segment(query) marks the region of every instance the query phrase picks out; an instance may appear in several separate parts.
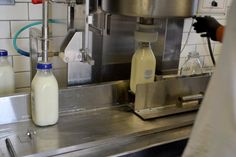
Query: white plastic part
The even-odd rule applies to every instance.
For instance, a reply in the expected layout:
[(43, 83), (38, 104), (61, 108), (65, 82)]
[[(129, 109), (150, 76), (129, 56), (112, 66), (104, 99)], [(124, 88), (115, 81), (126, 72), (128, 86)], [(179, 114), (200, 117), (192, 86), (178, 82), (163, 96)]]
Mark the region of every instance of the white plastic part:
[(158, 33), (156, 32), (142, 32), (136, 31), (135, 34), (135, 40), (139, 42), (156, 42), (158, 38)]
[(151, 25), (137, 24), (137, 29), (138, 27), (137, 31), (135, 31), (134, 37), (136, 41), (141, 42), (156, 42), (158, 38), (157, 25)]
[(190, 137), (188, 144), (184, 152), (183, 157), (235, 157), (236, 151), (235, 147), (236, 145), (236, 69), (235, 71), (236, 63), (236, 52), (235, 54), (236, 46), (235, 42), (236, 40), (236, 1), (233, 1), (231, 8), (229, 12), (229, 17), (227, 18), (227, 22), (223, 44), (223, 52), (219, 59), (216, 66), (216, 70), (213, 75), (204, 98), (203, 102), (201, 106)]
[(93, 23), (93, 16), (91, 15), (90, 14), (87, 18), (87, 23), (92, 25)]
[(73, 62), (80, 62), (82, 59), (82, 55), (80, 51), (80, 50), (82, 47), (82, 32), (76, 32), (69, 43), (65, 49), (64, 54), (62, 54), (63, 52), (60, 54), (60, 56), (64, 62), (68, 63)]

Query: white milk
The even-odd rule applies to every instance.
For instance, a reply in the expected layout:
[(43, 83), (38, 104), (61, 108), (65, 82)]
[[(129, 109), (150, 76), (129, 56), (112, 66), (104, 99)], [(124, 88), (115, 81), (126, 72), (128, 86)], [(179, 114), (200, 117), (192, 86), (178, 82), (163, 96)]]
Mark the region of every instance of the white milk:
[(51, 71), (51, 69), (43, 70), (38, 69), (38, 70), (32, 82), (31, 89), (31, 102), (32, 118), (35, 124), (39, 126), (46, 126), (55, 124), (58, 120), (59, 105), (58, 88), (58, 84), (56, 79)]
[(154, 82), (155, 75), (156, 61), (155, 57), (152, 50), (150, 46), (150, 44), (146, 43), (142, 43), (144, 44), (140, 44), (139, 48), (137, 49), (132, 58), (131, 76), (130, 81), (130, 87), (133, 93), (134, 92), (135, 94), (136, 90), (136, 85), (139, 84)]
[(6, 56), (0, 56), (0, 95), (11, 94), (15, 92), (15, 83), (14, 72), (12, 66), (8, 63), (7, 58)]

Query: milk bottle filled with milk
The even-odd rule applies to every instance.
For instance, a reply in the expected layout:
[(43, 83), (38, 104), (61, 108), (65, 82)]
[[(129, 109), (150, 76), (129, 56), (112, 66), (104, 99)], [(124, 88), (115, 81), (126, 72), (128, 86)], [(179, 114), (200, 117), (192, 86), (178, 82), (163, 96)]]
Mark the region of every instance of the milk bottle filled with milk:
[(12, 67), (9, 63), (7, 59), (8, 57), (8, 52), (5, 50), (0, 49), (0, 95), (5, 94), (10, 94), (14, 93), (15, 89), (15, 83), (14, 72)]
[(58, 120), (59, 104), (58, 89), (58, 85), (57, 81), (52, 72), (52, 64), (48, 63), (38, 63), (37, 66), (37, 72), (32, 82), (31, 87), (31, 102), (32, 118), (34, 123), (39, 126), (46, 126), (55, 124)]
[(154, 55), (149, 42), (140, 42), (138, 47), (132, 58), (131, 75), (130, 81), (130, 85), (131, 91), (135, 93), (136, 91), (136, 85), (139, 84), (154, 82), (155, 73), (156, 63), (156, 59)]

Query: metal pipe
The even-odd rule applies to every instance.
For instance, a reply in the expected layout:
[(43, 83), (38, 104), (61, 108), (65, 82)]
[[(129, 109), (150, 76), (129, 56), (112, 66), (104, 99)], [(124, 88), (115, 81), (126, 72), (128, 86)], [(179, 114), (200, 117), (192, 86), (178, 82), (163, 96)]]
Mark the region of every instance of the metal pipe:
[(90, 1), (89, 0), (85, 0), (85, 18), (86, 16), (85, 21), (85, 34), (84, 38), (85, 40), (83, 45), (83, 49), (86, 49), (84, 50), (88, 49), (88, 42), (89, 38), (88, 40), (89, 32), (89, 23), (88, 25), (89, 11)]
[(192, 95), (184, 96), (179, 98), (179, 101), (183, 102), (190, 101), (198, 100), (202, 100), (204, 96), (203, 94), (194, 94), (196, 95)]
[(42, 46), (42, 58), (43, 62), (47, 62), (48, 60), (48, 52), (49, 44), (48, 39), (49, 33), (48, 18), (48, 0), (44, 0), (43, 2), (43, 6), (42, 10), (43, 14), (43, 18), (42, 33), (42, 41), (43, 39)]

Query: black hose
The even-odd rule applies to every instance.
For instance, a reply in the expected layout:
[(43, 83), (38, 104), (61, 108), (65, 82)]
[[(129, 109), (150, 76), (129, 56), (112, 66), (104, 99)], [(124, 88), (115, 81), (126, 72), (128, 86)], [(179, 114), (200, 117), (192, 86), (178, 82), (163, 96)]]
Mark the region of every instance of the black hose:
[(211, 42), (209, 37), (207, 37), (207, 41), (210, 54), (212, 62), (214, 66), (216, 65), (215, 60), (213, 53), (212, 47), (211, 46)]

